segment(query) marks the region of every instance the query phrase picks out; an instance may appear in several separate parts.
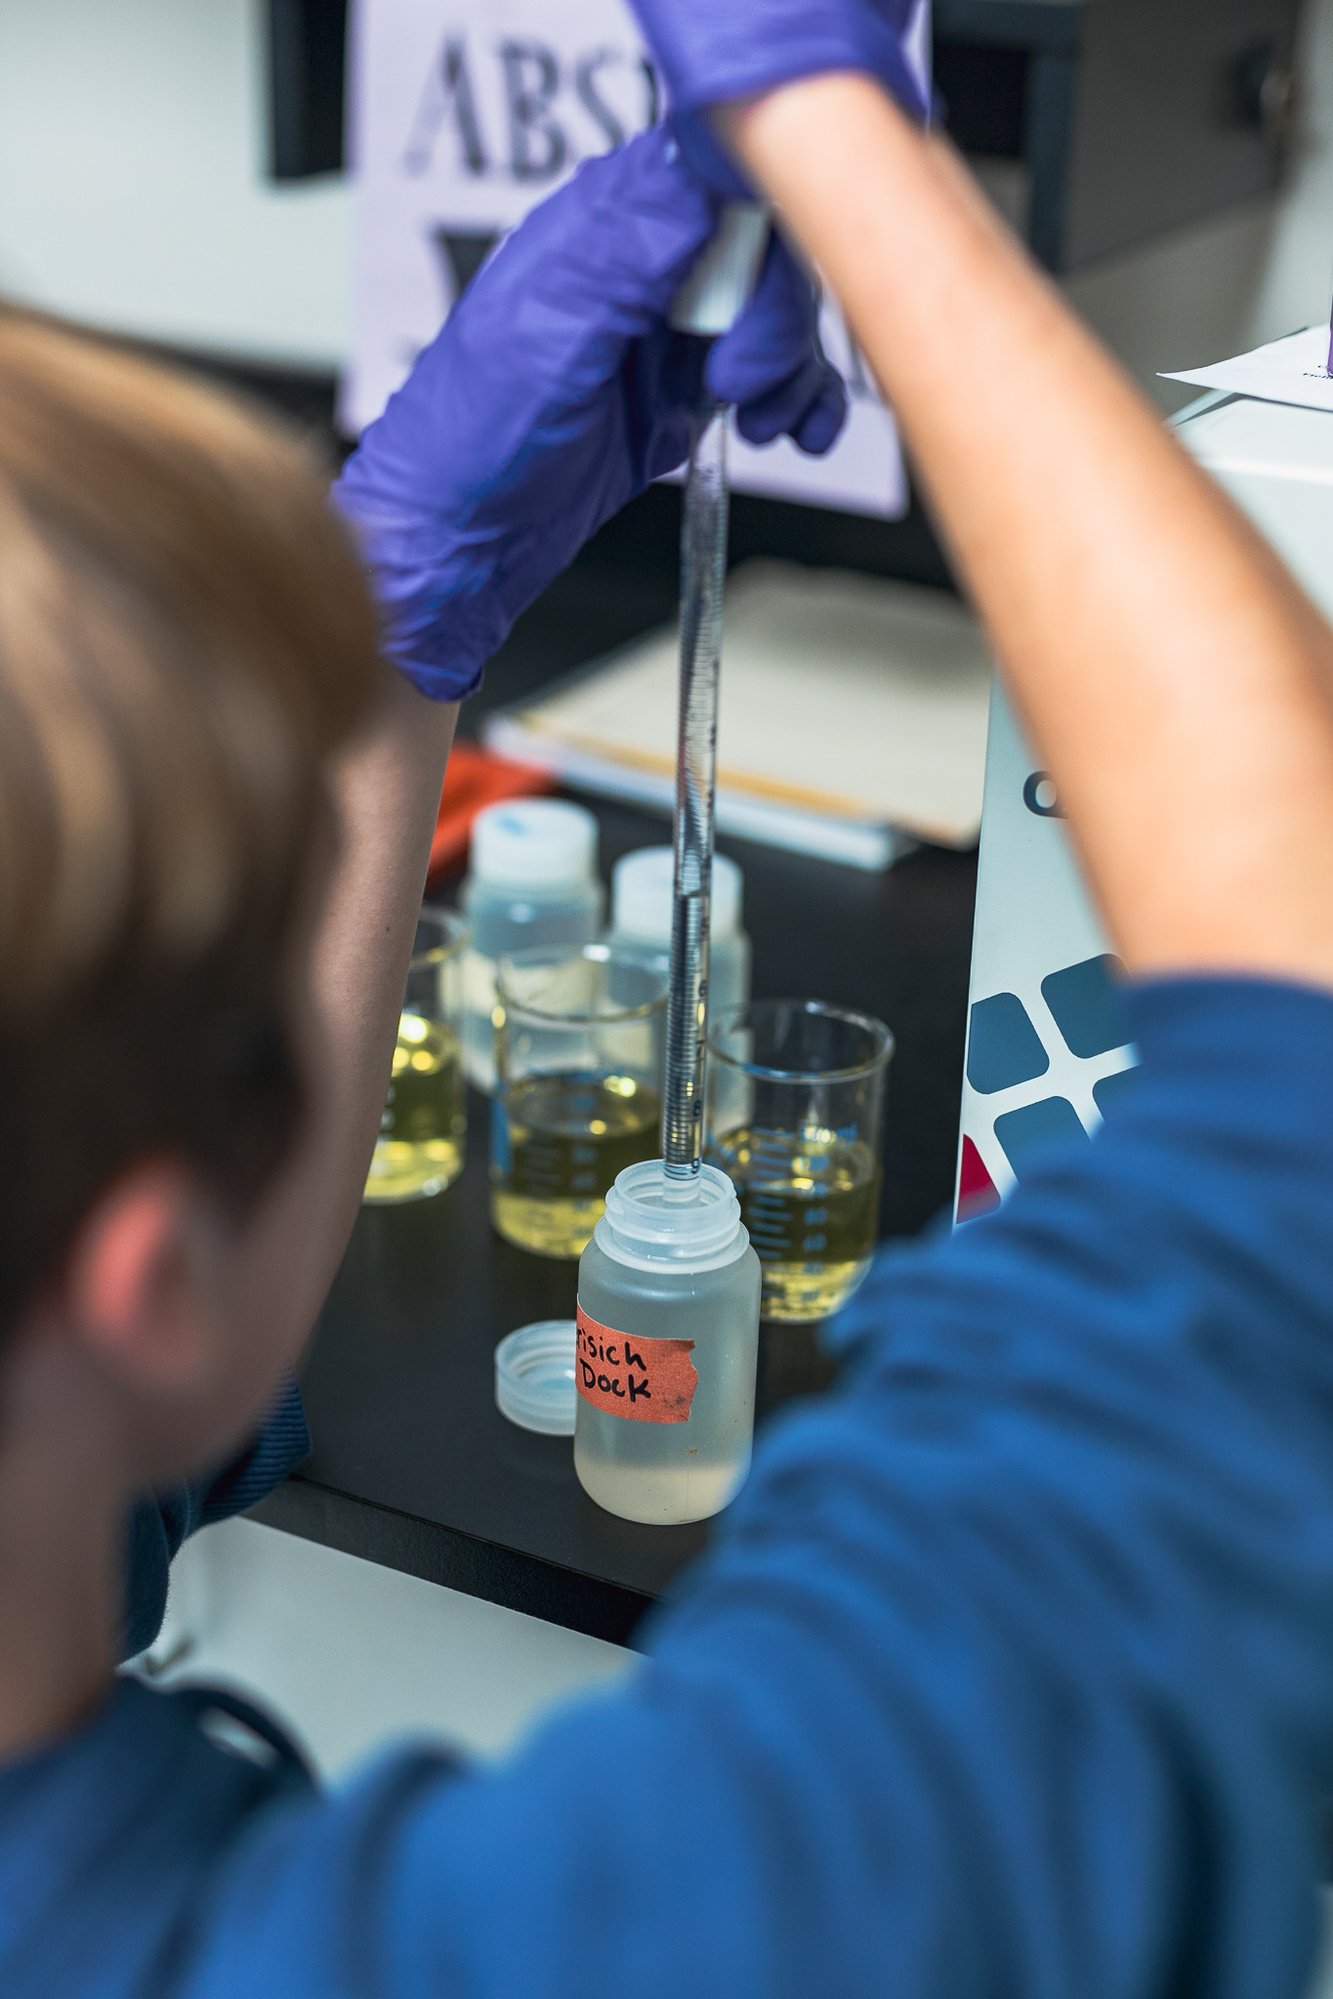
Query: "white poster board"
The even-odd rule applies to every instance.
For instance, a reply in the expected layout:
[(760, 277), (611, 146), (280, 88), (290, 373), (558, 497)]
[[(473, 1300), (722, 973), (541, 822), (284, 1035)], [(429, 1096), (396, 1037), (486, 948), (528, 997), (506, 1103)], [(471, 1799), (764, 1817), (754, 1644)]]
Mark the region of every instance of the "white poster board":
[[(1137, 1061), (1126, 1022), (1107, 994), (1114, 969), (1099, 921), (1082, 881), (1053, 785), (1028, 746), (1008, 701), (998, 689), (993, 700), (982, 821), (959, 1166), (958, 1211), (961, 1220), (983, 1214), (1006, 1195), (1050, 1144), (1092, 1133)], [(1263, 379), (1256, 395), (1179, 417), (1175, 426), (1182, 443), (1235, 500), (1327, 615), (1333, 618), (1333, 413), (1270, 398), (1271, 380)], [(1240, 362), (1241, 371), (1275, 367), (1290, 378), (1292, 359), (1287, 341)], [(1295, 355), (1299, 367), (1323, 366), (1317, 352)]]
[[(352, 168), (358, 184), (352, 350), (342, 386), (341, 417), (352, 435), (374, 419), (462, 291), (491, 245), (579, 164), (651, 122), (661, 106), (658, 83), (625, 0), (354, 0), (349, 107)], [(852, 398), (848, 425), (835, 450), (822, 460), (806, 458), (785, 440), (760, 451), (737, 441), (732, 462), (736, 489), (883, 516), (903, 512), (907, 499), (895, 428), (835, 306), (825, 306), (822, 331), (826, 350), (847, 379)], [(915, 33), (923, 64), (928, 43), (928, 0), (922, 0)]]
[(961, 1123), (957, 1215), (963, 1221), (985, 1213), (1007, 1195), (1049, 1145), (1096, 1131), (1107, 1104), (1137, 1060), (1112, 990), (1117, 970), (1080, 875), (1053, 784), (1030, 750), (1004, 692), (997, 684), (992, 699), (981, 836)]

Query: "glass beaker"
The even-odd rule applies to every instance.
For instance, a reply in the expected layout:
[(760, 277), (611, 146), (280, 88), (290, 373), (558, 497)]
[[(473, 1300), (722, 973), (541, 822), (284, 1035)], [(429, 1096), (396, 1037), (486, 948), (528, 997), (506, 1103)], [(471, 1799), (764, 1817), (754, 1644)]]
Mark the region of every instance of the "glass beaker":
[(492, 1107), (491, 1216), (498, 1234), (520, 1247), (551, 1258), (579, 1258), (604, 1210), (605, 1195), (622, 1169), (641, 1160), (659, 1156), (666, 978), (660, 967), (596, 943), (577, 950), (557, 947), (527, 950), (502, 957), (498, 966), (495, 1030), (496, 1089)]
[(462, 1170), (466, 1129), (466, 1095), (461, 1063), (462, 967), (468, 936), (467, 923), (451, 912), (425, 907), (420, 912), (393, 1056), (391, 1079), (363, 1199), (384, 1204), (426, 1198), (448, 1187)]
[(762, 1316), (776, 1322), (805, 1322), (827, 1317), (850, 1298), (869, 1268), (876, 1238), (881, 1177), (881, 1140), (886, 1074), (894, 1043), (887, 1026), (870, 1017), (814, 1001), (762, 1001), (723, 1014), (710, 1028), (707, 1092), (707, 1160), (731, 1176), (763, 1275)]

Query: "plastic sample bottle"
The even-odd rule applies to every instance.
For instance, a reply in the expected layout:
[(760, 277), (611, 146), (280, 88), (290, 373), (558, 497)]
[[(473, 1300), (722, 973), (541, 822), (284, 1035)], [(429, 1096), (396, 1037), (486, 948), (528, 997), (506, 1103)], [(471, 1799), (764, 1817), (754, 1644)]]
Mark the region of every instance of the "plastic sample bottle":
[[(636, 850), (622, 857), (612, 872), (611, 942), (618, 948), (668, 961), (673, 913), (673, 851), (667, 845)], [(715, 1020), (727, 1009), (745, 1004), (750, 995), (751, 955), (749, 940), (742, 928), (743, 876), (738, 864), (721, 854), (714, 856), (711, 901), (709, 967), (709, 1014)]]
[(748, 1473), (753, 1433), (761, 1274), (731, 1181), (716, 1168), (703, 1167), (698, 1183), (669, 1182), (660, 1159), (634, 1165), (619, 1173), (579, 1267), (577, 1310), (575, 1468), (583, 1487), (600, 1506), (624, 1518), (650, 1524), (677, 1524), (707, 1518), (725, 1507)]
[(487, 1091), (494, 1087), (493, 1015), (497, 961), (503, 954), (531, 947), (568, 945), (577, 948), (595, 941), (603, 922), (604, 892), (596, 874), (597, 825), (593, 815), (581, 807), (558, 800), (536, 799), (503, 802), (480, 812), (472, 827), (469, 872), (459, 900), (471, 927), (471, 942), (463, 973), (463, 1067), (473, 1085)]

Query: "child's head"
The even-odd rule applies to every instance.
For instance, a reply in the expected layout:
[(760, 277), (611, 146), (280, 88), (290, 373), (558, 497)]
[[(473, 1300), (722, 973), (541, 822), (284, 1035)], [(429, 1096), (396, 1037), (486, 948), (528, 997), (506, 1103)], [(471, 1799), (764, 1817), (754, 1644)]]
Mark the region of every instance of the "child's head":
[(375, 630), (369, 596), (318, 471), (294, 444), (223, 398), (132, 358), (20, 315), (0, 314), (0, 1441), (6, 1369), (35, 1323), (53, 1320), (91, 1217), (104, 1216), (125, 1178), (155, 1167), (183, 1177), (238, 1228), (271, 1184), (299, 1126), (307, 1084), (302, 1037), (310, 918), (331, 843), (327, 776), (332, 756), (361, 722), (373, 689)]

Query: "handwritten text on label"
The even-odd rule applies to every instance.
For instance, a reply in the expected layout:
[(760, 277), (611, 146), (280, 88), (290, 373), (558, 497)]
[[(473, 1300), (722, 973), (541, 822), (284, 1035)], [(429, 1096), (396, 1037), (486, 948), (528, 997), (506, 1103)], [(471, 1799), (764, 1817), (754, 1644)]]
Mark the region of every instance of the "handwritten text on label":
[(691, 1358), (695, 1344), (692, 1340), (648, 1339), (628, 1336), (605, 1326), (585, 1313), (581, 1305), (577, 1308), (577, 1389), (582, 1399), (602, 1412), (633, 1421), (668, 1424), (688, 1422), (699, 1376)]

